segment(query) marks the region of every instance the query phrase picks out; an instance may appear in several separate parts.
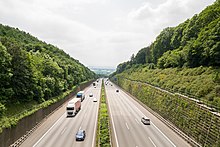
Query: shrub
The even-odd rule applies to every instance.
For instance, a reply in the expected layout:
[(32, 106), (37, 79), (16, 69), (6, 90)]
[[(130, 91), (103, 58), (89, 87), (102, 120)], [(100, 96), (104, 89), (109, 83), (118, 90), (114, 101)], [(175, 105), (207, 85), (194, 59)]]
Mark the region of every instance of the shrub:
[(0, 104), (0, 118), (3, 116), (6, 110), (5, 106), (1, 103)]

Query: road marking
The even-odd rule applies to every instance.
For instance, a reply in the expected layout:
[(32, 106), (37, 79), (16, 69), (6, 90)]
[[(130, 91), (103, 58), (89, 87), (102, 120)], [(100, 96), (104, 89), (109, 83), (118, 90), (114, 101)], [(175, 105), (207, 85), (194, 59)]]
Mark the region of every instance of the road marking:
[(81, 125), (79, 129), (80, 131), (81, 129)]
[(148, 137), (151, 142), (152, 143), (154, 147), (156, 147), (156, 146), (150, 137)]
[(108, 102), (110, 115), (111, 115), (112, 125), (114, 132), (113, 130), (115, 137), (116, 143), (116, 147), (119, 147), (118, 140), (115, 127), (114, 125), (114, 121), (111, 111), (111, 109), (109, 101), (107, 97), (107, 93), (106, 96), (106, 98)]
[[(98, 116), (99, 105), (97, 106), (96, 115), (96, 121), (94, 129), (93, 140), (92, 147), (94, 147), (95, 143), (96, 135), (97, 126)], [(100, 90), (99, 97), (101, 97), (101, 92)], [(98, 101), (98, 103), (99, 103), (99, 102)]]
[(66, 112), (52, 125), (52, 126), (40, 139), (32, 146), (34, 147), (44, 138), (55, 125), (61, 120), (62, 116), (66, 114)]
[(128, 130), (129, 130), (128, 124), (126, 123), (125, 123)]
[(156, 127), (156, 125), (154, 125), (151, 121), (151, 123), (163, 136), (175, 147), (176, 147), (174, 143), (164, 134), (161, 130)]
[[(163, 133), (162, 132), (159, 128), (155, 127), (157, 126), (153, 124), (153, 122), (150, 123), (164, 136), (174, 147), (176, 147), (176, 145)], [(137, 110), (144, 116), (146, 116), (142, 113), (143, 112), (139, 110), (135, 104), (131, 102), (130, 98), (129, 100), (128, 98), (129, 101), (128, 101), (131, 105), (132, 103), (134, 107), (137, 109), (135, 110)], [(126, 95), (128, 95), (124, 92), (122, 92)], [(129, 97), (130, 97), (130, 96), (129, 95)]]
[(135, 121), (139, 124), (140, 124), (136, 118), (135, 117)]
[(61, 135), (65, 132), (66, 128), (66, 126), (61, 133)]

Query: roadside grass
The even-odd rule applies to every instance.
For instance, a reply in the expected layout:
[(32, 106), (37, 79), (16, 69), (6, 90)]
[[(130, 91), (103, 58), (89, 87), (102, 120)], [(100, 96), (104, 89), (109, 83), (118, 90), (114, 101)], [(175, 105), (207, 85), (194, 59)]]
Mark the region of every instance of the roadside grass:
[(202, 146), (211, 147), (220, 147), (220, 117), (208, 110), (200, 106), (195, 102), (179, 95), (175, 94), (168, 93), (164, 91), (149, 85), (144, 82), (140, 82), (134, 81), (122, 77), (118, 79), (118, 85), (128, 92), (134, 96), (144, 104), (160, 115), (165, 119), (172, 123), (186, 134), (197, 142)]
[(150, 69), (147, 65), (146, 67), (132, 68), (125, 71), (115, 76), (116, 77), (120, 78), (121, 77), (126, 77), (127, 79), (134, 80), (151, 84), (151, 85), (159, 87), (171, 92), (180, 93), (187, 96), (197, 99), (201, 101), (208, 106), (214, 108), (218, 110), (220, 110), (220, 68), (208, 67), (186, 68), (178, 68), (154, 69)]
[(101, 100), (99, 108), (98, 123), (97, 129), (96, 142), (96, 147), (109, 147), (111, 146), (110, 141), (110, 135), (109, 128), (110, 130), (109, 123), (109, 119), (107, 107), (106, 100), (105, 90), (103, 82), (102, 83), (101, 96)]

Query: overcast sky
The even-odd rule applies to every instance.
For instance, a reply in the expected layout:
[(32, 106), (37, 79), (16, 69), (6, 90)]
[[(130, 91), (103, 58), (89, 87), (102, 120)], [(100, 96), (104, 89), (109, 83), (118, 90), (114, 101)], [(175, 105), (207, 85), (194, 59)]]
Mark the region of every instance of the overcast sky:
[(148, 46), (165, 27), (171, 26), (175, 26), (203, 10), (207, 6), (213, 3), (216, 0), (0, 0), (0, 23), (11, 26), (16, 27), (29, 33), (41, 40), (45, 41), (54, 45), (62, 49), (71, 56), (87, 66), (115, 67), (120, 63), (129, 60), (132, 54), (136, 54), (141, 48)]

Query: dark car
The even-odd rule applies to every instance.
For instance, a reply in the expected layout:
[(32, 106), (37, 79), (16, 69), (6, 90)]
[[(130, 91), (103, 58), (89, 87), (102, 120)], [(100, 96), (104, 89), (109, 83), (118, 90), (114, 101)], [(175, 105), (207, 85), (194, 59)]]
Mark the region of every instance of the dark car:
[(76, 141), (83, 141), (85, 139), (86, 135), (85, 130), (79, 130), (76, 134)]
[(119, 92), (118, 88), (116, 91), (117, 92)]
[(146, 117), (142, 117), (141, 122), (146, 125), (150, 125), (150, 119)]

